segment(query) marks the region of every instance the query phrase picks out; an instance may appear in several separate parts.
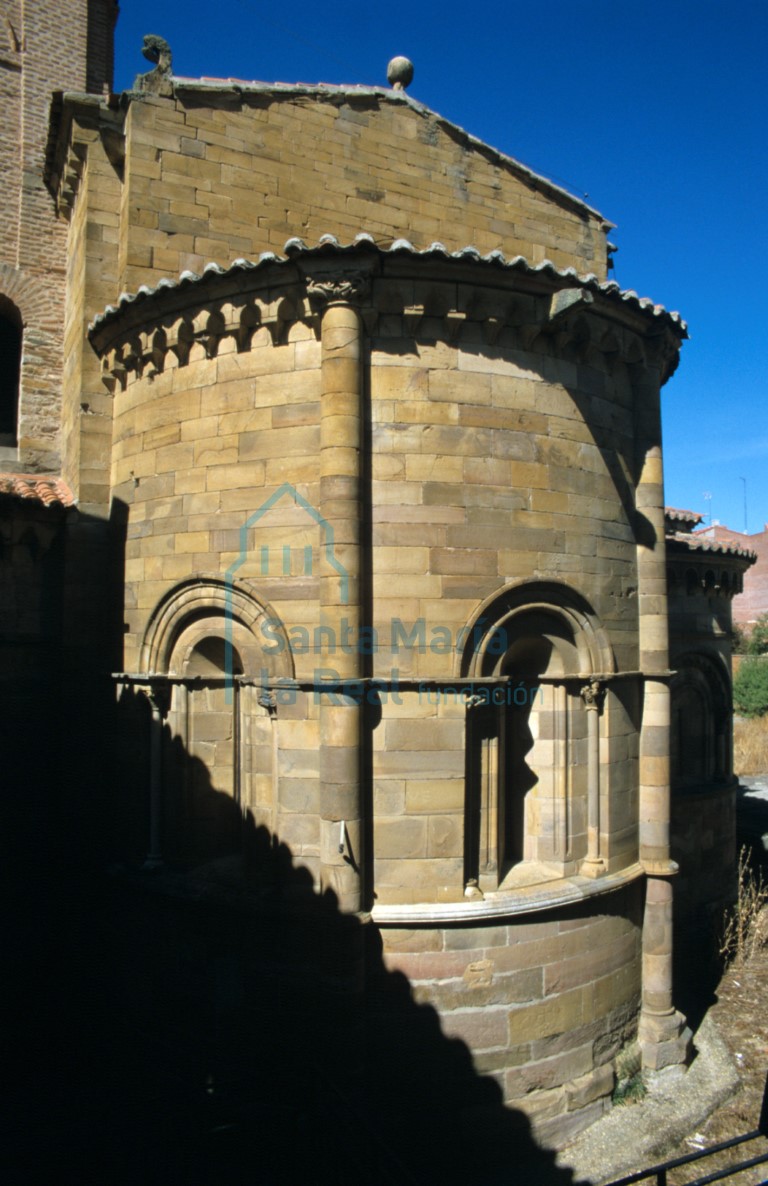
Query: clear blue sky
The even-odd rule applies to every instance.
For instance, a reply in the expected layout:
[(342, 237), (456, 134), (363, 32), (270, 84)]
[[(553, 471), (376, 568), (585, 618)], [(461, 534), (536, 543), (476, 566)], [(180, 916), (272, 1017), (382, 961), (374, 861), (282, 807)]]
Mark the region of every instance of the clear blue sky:
[(486, 0), (484, 4), (390, 2), (373, 5), (332, 1), (278, 5), (260, 0), (122, 0), (117, 30), (116, 90), (129, 87), (135, 74), (150, 68), (139, 53), (144, 33), (159, 33), (172, 44), (175, 74), (275, 81), (386, 84), (386, 63), (398, 52), (410, 56), (416, 68), (409, 94), (479, 137), (582, 196), (618, 226), (611, 237), (619, 245), (614, 276), (620, 284), (682, 313), (692, 338), (684, 345), (680, 369), (663, 391), (667, 503), (705, 513), (743, 531), (745, 478), (750, 533), (761, 529), (768, 516), (768, 313), (766, 305), (768, 242), (768, 1), (756, 0), (550, 0), (546, 3)]

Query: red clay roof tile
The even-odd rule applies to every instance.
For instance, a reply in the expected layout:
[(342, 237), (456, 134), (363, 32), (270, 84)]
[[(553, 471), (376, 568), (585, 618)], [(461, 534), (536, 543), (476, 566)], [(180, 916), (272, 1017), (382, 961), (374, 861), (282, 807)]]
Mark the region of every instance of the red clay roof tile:
[(75, 506), (76, 501), (72, 492), (61, 477), (7, 473), (0, 473), (0, 495), (9, 495), (26, 500), (35, 501), (47, 507), (60, 506), (67, 508)]

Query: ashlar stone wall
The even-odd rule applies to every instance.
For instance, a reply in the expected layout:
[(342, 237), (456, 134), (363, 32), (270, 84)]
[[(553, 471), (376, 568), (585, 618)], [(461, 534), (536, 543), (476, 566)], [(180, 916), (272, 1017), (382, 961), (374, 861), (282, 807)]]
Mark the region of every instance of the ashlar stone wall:
[(372, 89), (205, 85), (175, 79), (173, 99), (147, 95), (130, 103), (126, 117), (126, 165), (121, 217), (120, 286), (124, 291), (215, 262), (227, 265), (237, 257), (255, 259), (261, 251), (280, 249), (291, 235), (314, 241), (328, 232), (348, 242), (362, 229), (384, 244), (404, 236), (422, 248), (437, 240), (453, 251), (471, 244), (483, 253), (500, 248), (510, 256), (518, 253), (535, 262), (544, 259), (606, 277), (605, 220), (586, 206), (477, 141), (398, 92)]
[[(288, 258), (216, 270), (125, 300), (97, 322), (92, 334), (114, 402), (112, 489), (127, 518), (125, 678), (130, 685), (170, 680), (167, 727), (193, 769), (186, 825), (194, 831), (195, 780), (202, 773), (201, 804), (231, 800), (287, 844), (321, 887), (371, 908), (389, 962), (402, 970), (516, 1101), (522, 1101), (545, 1133), (573, 1132), (602, 1111), (612, 1083), (611, 1061), (636, 1019), (640, 988), (639, 808), (641, 711), (637, 541), (633, 516), (643, 438), (636, 417), (637, 376), (658, 384), (676, 350), (676, 330), (653, 311), (588, 281), (578, 287), (557, 271), (401, 248), (385, 253), (363, 238), (352, 248), (291, 246)], [(232, 698), (224, 693), (227, 580), (235, 591)], [(482, 702), (482, 691), (534, 690), (527, 704)], [(346, 621), (367, 623), (367, 644), (339, 637)]]

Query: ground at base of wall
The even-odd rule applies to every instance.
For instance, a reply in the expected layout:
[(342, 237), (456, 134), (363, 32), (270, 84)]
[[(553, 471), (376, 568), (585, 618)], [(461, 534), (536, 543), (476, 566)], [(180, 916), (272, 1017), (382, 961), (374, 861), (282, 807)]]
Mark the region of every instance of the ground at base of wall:
[[(559, 1154), (559, 1163), (573, 1168), (577, 1178), (585, 1178), (595, 1184), (608, 1181), (660, 1161), (692, 1153), (756, 1128), (768, 1066), (768, 1015), (765, 1008), (765, 986), (768, 975), (768, 947), (756, 953), (746, 965), (733, 965), (724, 975), (716, 989), (716, 998), (694, 1037), (697, 1055), (687, 1072), (658, 1080), (642, 1103), (618, 1107)], [(699, 1168), (702, 1175), (768, 1150), (768, 1140), (761, 1139), (743, 1150), (738, 1148), (715, 1155)], [(750, 1186), (765, 1179), (765, 1165), (728, 1179), (735, 1186)], [(668, 1186), (680, 1186), (695, 1176), (691, 1167), (669, 1172)]]
[[(733, 1057), (739, 1077), (739, 1088), (695, 1133), (689, 1134), (670, 1151), (668, 1156), (674, 1157), (730, 1139), (734, 1135), (757, 1128), (768, 1068), (768, 1013), (766, 1009), (765, 986), (768, 981), (768, 946), (754, 954), (746, 965), (733, 965), (722, 978), (717, 990), (717, 998), (709, 1013)], [(705, 1163), (707, 1173), (735, 1164), (746, 1157), (768, 1152), (768, 1139), (763, 1139), (742, 1149), (736, 1148), (714, 1156)], [(765, 1180), (767, 1170), (764, 1164), (727, 1180), (734, 1186), (748, 1186)], [(669, 1186), (677, 1186), (688, 1179), (673, 1171), (668, 1176)]]

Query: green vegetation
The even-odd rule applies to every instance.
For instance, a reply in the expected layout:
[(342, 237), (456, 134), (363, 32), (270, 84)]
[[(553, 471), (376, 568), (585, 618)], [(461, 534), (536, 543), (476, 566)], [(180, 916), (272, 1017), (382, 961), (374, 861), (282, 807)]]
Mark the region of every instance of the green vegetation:
[(735, 655), (746, 655), (748, 652), (748, 635), (744, 628), (737, 623), (733, 623), (731, 635), (732, 653)]
[(612, 1097), (613, 1106), (619, 1106), (637, 1103), (641, 1101), (646, 1095), (647, 1091), (640, 1072), (639, 1072), (629, 1080), (620, 1082), (615, 1088)]
[(735, 712), (749, 718), (762, 716), (768, 712), (768, 661), (754, 655), (743, 662), (734, 680), (733, 695)]
[(612, 1096), (612, 1103), (617, 1106), (636, 1103), (643, 1099), (647, 1092), (642, 1076), (640, 1049), (636, 1039), (620, 1051), (615, 1061), (616, 1083)]
[(768, 654), (768, 613), (758, 618), (750, 629), (733, 622), (731, 637), (733, 655), (750, 655), (754, 656)]

